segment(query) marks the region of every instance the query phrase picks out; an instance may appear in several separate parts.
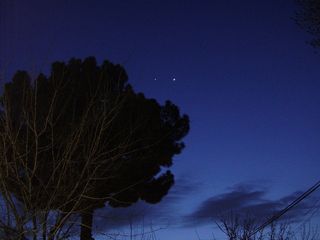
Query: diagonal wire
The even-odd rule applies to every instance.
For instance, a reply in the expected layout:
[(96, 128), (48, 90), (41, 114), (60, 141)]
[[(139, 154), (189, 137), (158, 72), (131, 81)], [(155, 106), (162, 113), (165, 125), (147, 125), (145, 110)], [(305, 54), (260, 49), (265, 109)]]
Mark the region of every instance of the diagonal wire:
[(270, 224), (277, 220), (286, 213), (290, 210), (307, 197), (312, 193), (317, 190), (320, 186), (320, 180), (317, 182), (311, 187), (306, 191), (303, 193), (293, 201), (286, 207), (274, 215), (265, 222), (259, 226), (256, 230), (251, 233), (250, 236), (254, 235), (263, 229)]

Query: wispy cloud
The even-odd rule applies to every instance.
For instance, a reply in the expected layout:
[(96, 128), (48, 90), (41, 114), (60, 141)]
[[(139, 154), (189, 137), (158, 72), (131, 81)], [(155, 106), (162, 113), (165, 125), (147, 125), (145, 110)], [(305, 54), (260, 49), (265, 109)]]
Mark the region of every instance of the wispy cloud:
[(102, 209), (97, 209), (95, 213), (94, 225), (97, 230), (103, 232), (110, 230), (118, 229), (130, 226), (130, 224), (136, 225), (140, 225), (145, 223), (147, 226), (153, 223), (157, 225), (170, 225), (177, 220), (177, 213), (176, 215), (177, 206), (180, 202), (188, 196), (196, 191), (198, 185), (197, 183), (193, 183), (188, 180), (183, 178), (184, 179), (177, 179), (175, 184), (169, 192), (169, 194), (163, 198), (161, 202), (157, 204), (148, 204), (144, 202), (140, 201), (136, 203), (129, 207), (123, 208), (112, 208), (108, 206)]
[[(269, 191), (265, 183), (253, 184), (248, 183), (235, 185), (231, 187), (227, 188), (225, 192), (208, 198), (202, 201), (190, 214), (186, 215), (180, 211), (180, 205), (184, 203), (184, 199), (192, 197), (193, 194), (197, 194), (199, 183), (193, 183), (185, 179), (178, 179), (176, 184), (169, 193), (160, 203), (154, 205), (140, 202), (126, 208), (115, 208), (107, 207), (96, 210), (94, 224), (97, 230), (103, 232), (112, 231), (123, 228), (127, 228), (132, 224), (136, 227), (145, 224), (145, 228), (152, 224), (159, 226), (167, 226), (192, 227), (209, 224), (213, 224), (222, 217), (231, 213), (236, 214), (240, 217), (246, 217), (250, 216), (258, 221), (264, 221), (278, 211), (284, 208), (303, 192), (294, 192), (277, 199), (267, 199)], [(319, 198), (310, 196), (285, 215), (282, 219), (293, 221), (298, 221), (317, 204), (319, 205)]]
[[(275, 200), (271, 200), (266, 198), (268, 191), (266, 188), (262, 187), (259, 188), (244, 184), (244, 185), (239, 184), (229, 189), (230, 191), (209, 198), (205, 200), (190, 214), (185, 217), (184, 221), (186, 225), (199, 225), (211, 223), (230, 213), (236, 214), (241, 217), (249, 216), (256, 219), (259, 221), (264, 221), (278, 211), (284, 208), (300, 195), (302, 192), (296, 192)], [(299, 204), (281, 219), (298, 221), (305, 212), (314, 207), (315, 199), (311, 197), (309, 197)]]

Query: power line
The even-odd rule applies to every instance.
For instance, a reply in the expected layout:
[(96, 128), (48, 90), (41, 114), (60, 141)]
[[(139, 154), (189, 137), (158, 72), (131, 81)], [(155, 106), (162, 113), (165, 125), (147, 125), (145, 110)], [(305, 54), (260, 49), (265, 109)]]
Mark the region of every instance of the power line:
[(250, 236), (251, 236), (257, 233), (263, 229), (270, 224), (277, 220), (286, 213), (294, 207), (303, 200), (320, 187), (320, 179), (319, 181), (315, 183), (315, 184), (302, 194), (293, 201), (286, 207), (277, 213), (261, 225), (253, 232), (252, 232)]

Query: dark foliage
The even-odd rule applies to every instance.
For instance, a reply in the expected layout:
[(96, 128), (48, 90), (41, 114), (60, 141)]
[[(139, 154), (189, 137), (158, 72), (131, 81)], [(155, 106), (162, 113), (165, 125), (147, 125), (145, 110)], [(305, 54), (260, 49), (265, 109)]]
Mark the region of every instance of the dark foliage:
[(301, 8), (301, 10), (297, 12), (295, 19), (298, 25), (300, 26), (315, 37), (312, 41), (310, 41), (311, 45), (315, 47), (320, 47), (320, 0), (297, 0), (297, 2)]
[[(95, 58), (91, 57), (84, 60), (72, 59), (66, 64), (62, 62), (54, 62), (49, 77), (41, 74), (32, 82), (27, 72), (20, 71), (16, 73), (11, 82), (5, 85), (2, 101), (2, 130), (11, 132), (1, 139), (6, 147), (5, 152), (6, 163), (13, 168), (7, 166), (8, 172), (6, 183), (10, 190), (29, 210), (55, 209), (65, 213), (81, 214), (83, 222), (81, 239), (90, 239), (93, 211), (108, 204), (113, 207), (127, 207), (141, 199), (149, 203), (157, 203), (167, 194), (174, 181), (173, 173), (161, 170), (171, 166), (173, 156), (180, 153), (184, 146), (181, 140), (189, 130), (189, 118), (185, 115), (181, 116), (178, 107), (168, 101), (162, 106), (155, 100), (146, 98), (143, 94), (135, 92), (127, 82), (127, 74), (121, 66), (105, 61), (101, 66), (97, 65)], [(26, 190), (31, 193), (26, 197)]]

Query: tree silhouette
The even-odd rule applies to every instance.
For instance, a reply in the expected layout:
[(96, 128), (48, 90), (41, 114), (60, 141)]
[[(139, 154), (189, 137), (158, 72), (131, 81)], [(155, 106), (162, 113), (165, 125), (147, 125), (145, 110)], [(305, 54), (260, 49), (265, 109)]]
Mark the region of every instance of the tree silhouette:
[(309, 33), (315, 36), (315, 37), (316, 38), (311, 41), (310, 42), (312, 46), (316, 47), (320, 47), (320, 1), (318, 0), (296, 0), (299, 5), (300, 5), (301, 9), (301, 10), (297, 12), (295, 19), (298, 25), (302, 27), (304, 29)]
[[(6, 84), (2, 98), (1, 131), (1, 168), (0, 179), (3, 183), (0, 189), (5, 201), (11, 203), (10, 208), (19, 232), (25, 232), (25, 222), (33, 222), (32, 234), (35, 240), (41, 231), (43, 239), (55, 239), (66, 237), (61, 232), (70, 217), (74, 215), (81, 215), (81, 233), (79, 237), (83, 240), (92, 239), (92, 225), (94, 209), (103, 207), (107, 204), (113, 207), (126, 207), (140, 200), (150, 203), (157, 203), (167, 194), (174, 181), (173, 173), (162, 169), (171, 167), (173, 156), (180, 153), (184, 146), (181, 140), (189, 130), (189, 118), (185, 115), (181, 116), (178, 107), (168, 101), (162, 106), (155, 100), (146, 98), (142, 93), (136, 93), (127, 82), (127, 74), (121, 66), (104, 61), (101, 67), (97, 65), (95, 58), (89, 57), (83, 61), (73, 58), (66, 64), (62, 62), (54, 62), (49, 77), (41, 74), (32, 82), (26, 71), (18, 71), (10, 83)], [(23, 205), (24, 213), (14, 206), (15, 199)], [(51, 211), (55, 211), (55, 221), (53, 221)]]
[[(290, 224), (283, 222), (274, 222), (269, 225), (264, 227), (258, 231), (256, 231), (261, 224), (259, 220), (254, 218), (250, 215), (244, 216), (240, 214), (234, 214), (231, 212), (221, 216), (219, 220), (215, 223), (222, 233), (224, 233), (228, 240), (274, 240), (276, 239), (281, 240), (285, 240), (297, 238), (294, 234), (290, 227)], [(309, 232), (304, 234), (305, 236), (301, 236), (301, 238), (306, 240), (310, 237), (310, 240), (315, 240), (315, 236), (316, 238), (318, 233), (309, 231)], [(307, 237), (308, 233), (309, 237)]]

